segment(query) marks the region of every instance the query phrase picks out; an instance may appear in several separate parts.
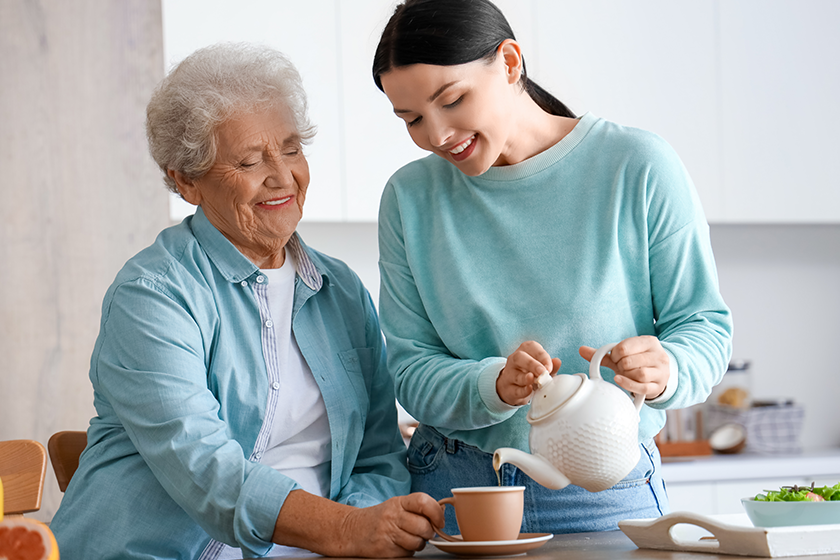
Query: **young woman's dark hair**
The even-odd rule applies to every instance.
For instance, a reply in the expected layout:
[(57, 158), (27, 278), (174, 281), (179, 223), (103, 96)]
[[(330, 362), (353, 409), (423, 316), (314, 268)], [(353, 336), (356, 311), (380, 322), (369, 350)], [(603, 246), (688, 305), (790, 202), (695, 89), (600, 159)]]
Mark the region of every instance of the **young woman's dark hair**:
[[(408, 0), (398, 6), (384, 29), (374, 57), (373, 68), (373, 77), (378, 89), (383, 90), (380, 77), (392, 69), (417, 63), (441, 66), (458, 65), (479, 60), (493, 60), (500, 44), (507, 39), (515, 39), (512, 29), (501, 11), (488, 0)], [(575, 118), (574, 114), (567, 106), (527, 77), (523, 59), (522, 86), (532, 99), (545, 111), (552, 115)]]

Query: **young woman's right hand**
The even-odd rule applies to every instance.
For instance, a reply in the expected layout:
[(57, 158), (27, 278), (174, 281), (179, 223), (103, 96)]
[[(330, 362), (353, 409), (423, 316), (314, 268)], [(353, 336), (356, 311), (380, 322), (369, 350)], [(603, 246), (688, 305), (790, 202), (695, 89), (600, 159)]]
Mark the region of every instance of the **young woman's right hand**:
[(496, 380), (496, 389), (499, 396), (504, 402), (512, 406), (521, 406), (528, 403), (534, 391), (534, 385), (537, 379), (544, 373), (556, 374), (561, 364), (561, 359), (551, 357), (540, 343), (533, 341), (525, 341), (507, 359), (506, 364)]

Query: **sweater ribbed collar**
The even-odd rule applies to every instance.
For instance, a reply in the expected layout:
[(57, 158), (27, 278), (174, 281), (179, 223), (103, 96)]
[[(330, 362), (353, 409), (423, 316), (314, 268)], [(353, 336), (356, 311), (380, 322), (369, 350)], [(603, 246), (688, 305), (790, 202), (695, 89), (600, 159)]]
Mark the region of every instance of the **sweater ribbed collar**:
[(592, 128), (600, 119), (590, 113), (585, 113), (573, 129), (557, 143), (548, 149), (519, 163), (506, 166), (493, 166), (478, 178), (490, 181), (508, 181), (526, 178), (542, 171), (558, 162), (568, 155), (586, 136)]

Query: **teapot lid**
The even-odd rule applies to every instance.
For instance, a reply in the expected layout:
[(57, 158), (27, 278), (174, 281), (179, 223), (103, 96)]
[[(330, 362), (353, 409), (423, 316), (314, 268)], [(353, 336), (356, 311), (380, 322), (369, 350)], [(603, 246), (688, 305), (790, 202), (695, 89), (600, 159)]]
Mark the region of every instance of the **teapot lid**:
[(534, 394), (531, 401), (531, 406), (528, 415), (528, 419), (532, 421), (538, 421), (551, 414), (565, 403), (576, 393), (583, 383), (583, 375), (577, 374), (573, 375), (565, 374), (559, 374), (554, 376), (540, 387)]

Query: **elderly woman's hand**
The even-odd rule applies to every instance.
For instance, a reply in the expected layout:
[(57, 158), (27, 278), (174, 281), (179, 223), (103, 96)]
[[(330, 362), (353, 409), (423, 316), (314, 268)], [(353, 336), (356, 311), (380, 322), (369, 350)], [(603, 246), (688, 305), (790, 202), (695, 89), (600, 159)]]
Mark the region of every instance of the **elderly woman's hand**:
[(431, 497), (423, 492), (392, 498), (378, 505), (365, 508), (357, 508), (337, 503), (296, 489), (288, 495), (278, 517), (273, 540), (279, 544), (304, 548), (326, 556), (385, 558), (409, 556), (425, 547), (425, 542), (434, 536), (434, 527), (443, 527), (445, 522), (442, 507)]
[[(635, 394), (644, 394), (647, 399), (655, 398), (664, 392), (668, 383), (670, 375), (670, 358), (658, 339), (653, 336), (639, 336), (626, 339), (617, 344), (603, 360), (602, 364), (616, 372), (615, 383), (626, 390)], [(586, 360), (591, 361), (596, 349), (584, 346), (579, 349), (580, 355)]]
[(359, 556), (381, 558), (408, 556), (423, 549), (427, 540), (432, 539), (435, 533), (434, 526), (443, 527), (445, 523), (443, 511), (439, 504), (427, 494), (415, 493), (405, 496), (398, 496), (376, 506), (356, 510), (347, 517), (342, 529), (347, 547), (340, 555), (345, 556)]

